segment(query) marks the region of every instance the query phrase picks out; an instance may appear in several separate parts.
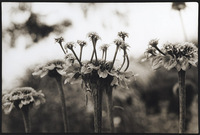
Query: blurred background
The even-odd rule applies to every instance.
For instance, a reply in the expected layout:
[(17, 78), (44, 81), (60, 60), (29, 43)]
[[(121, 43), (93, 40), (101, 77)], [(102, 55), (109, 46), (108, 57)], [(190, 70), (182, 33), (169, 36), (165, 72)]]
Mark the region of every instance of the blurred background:
[[(42, 90), (46, 97), (46, 103), (39, 107), (32, 109), (31, 114), (32, 132), (37, 133), (45, 132), (54, 133), (58, 133), (63, 131), (60, 102), (57, 90), (56, 82), (48, 76), (41, 78), (31, 76), (35, 65), (54, 59), (63, 59), (64, 55), (59, 45), (55, 42), (55, 38), (62, 36), (66, 42), (81, 40), (85, 40), (88, 44), (83, 53), (83, 59), (89, 59), (91, 55), (91, 42), (87, 37), (87, 33), (92, 32), (97, 32), (101, 38), (97, 43), (97, 48), (105, 43), (110, 44), (108, 51), (108, 60), (113, 58), (115, 46), (113, 44), (113, 40), (117, 38), (117, 33), (122, 30), (130, 34), (126, 41), (130, 46), (128, 53), (130, 57), (130, 65), (129, 70), (139, 75), (136, 79), (132, 79), (127, 90), (120, 88), (114, 89), (114, 106), (121, 106), (114, 109), (114, 123), (116, 132), (123, 133), (178, 133), (178, 97), (176, 93), (178, 76), (176, 69), (168, 71), (162, 68), (156, 71), (152, 70), (149, 62), (140, 62), (144, 57), (144, 52), (147, 48), (148, 42), (154, 38), (159, 38), (159, 46), (168, 41), (173, 43), (189, 41), (198, 46), (198, 3), (192, 2), (186, 2), (184, 7), (180, 10), (172, 8), (172, 3), (55, 3), (44, 3), (2, 2), (2, 92), (18, 87), (28, 86), (38, 90)], [(65, 84), (65, 89), (67, 109), (69, 114), (70, 132), (93, 132), (93, 106), (91, 98), (87, 106), (85, 104), (85, 93), (79, 85), (73, 85)], [(186, 123), (187, 129), (187, 133), (198, 133), (198, 69), (193, 67), (186, 72), (187, 114)], [(2, 132), (7, 133), (20, 132), (24, 132), (23, 120), (20, 112), (14, 109), (10, 115), (5, 115), (2, 111)], [(104, 105), (103, 110), (103, 132), (108, 132), (108, 124), (107, 119), (106, 108)], [(117, 57), (116, 67), (122, 62), (122, 50)], [(76, 47), (76, 51), (79, 51), (79, 47)], [(97, 54), (101, 54), (100, 50), (98, 50)]]

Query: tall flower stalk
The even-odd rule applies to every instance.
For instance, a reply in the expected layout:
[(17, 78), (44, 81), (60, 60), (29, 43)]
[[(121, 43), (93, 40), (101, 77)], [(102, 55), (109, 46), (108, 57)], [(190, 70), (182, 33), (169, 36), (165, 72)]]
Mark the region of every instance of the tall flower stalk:
[(40, 66), (39, 67), (35, 69), (34, 73), (31, 74), (36, 75), (38, 76), (38, 74), (41, 78), (45, 76), (46, 75), (55, 79), (57, 83), (59, 96), (60, 96), (62, 112), (63, 122), (64, 127), (64, 131), (65, 133), (69, 131), (68, 115), (67, 113), (65, 100), (65, 96), (63, 88), (63, 85), (62, 76), (65, 72), (62, 70), (64, 69), (66, 65), (64, 61), (60, 60), (54, 60), (52, 61), (47, 63), (47, 64)]
[(20, 87), (22, 88), (17, 88), (7, 92), (3, 94), (2, 99), (2, 107), (5, 113), (5, 114), (9, 114), (15, 106), (16, 109), (21, 111), (23, 118), (23, 120), (26, 134), (27, 133), (31, 133), (31, 129), (30, 114), (30, 110), (34, 104), (34, 106), (36, 106), (40, 105), (40, 104), (45, 102), (44, 94), (40, 91), (37, 92), (37, 91), (30, 87)]
[[(177, 44), (167, 43), (163, 45), (163, 48), (158, 50), (157, 43), (158, 45), (158, 40), (153, 39), (149, 43), (150, 46), (145, 53), (147, 57), (147, 59), (150, 59), (152, 66), (153, 69), (155, 70), (163, 66), (165, 68), (168, 70), (173, 69), (171, 68), (176, 68), (178, 72), (179, 92), (179, 133), (185, 133), (186, 129), (185, 125), (186, 113), (186, 99), (185, 82), (185, 78), (186, 70), (187, 70), (192, 66), (197, 66), (198, 58), (198, 49), (194, 44), (187, 42), (179, 44)], [(158, 52), (155, 51), (157, 50)]]
[[(82, 86), (85, 90), (87, 92), (91, 92), (93, 98), (94, 104), (94, 132), (97, 133), (101, 133), (102, 131), (102, 104), (103, 92), (107, 92), (107, 110), (109, 119), (110, 131), (110, 132), (114, 132), (113, 116), (113, 112), (112, 107), (113, 109), (112, 92), (114, 87), (118, 86), (122, 86), (127, 88), (127, 84), (126, 82), (133, 76), (133, 72), (121, 72), (117, 70), (115, 70), (114, 65), (114, 63), (116, 59), (117, 53), (120, 47), (120, 46), (123, 42), (123, 40), (116, 40), (113, 42), (117, 45), (116, 50), (114, 57), (112, 61), (106, 61), (108, 44), (104, 44), (101, 48), (102, 52), (103, 51), (102, 55), (102, 59), (98, 59), (97, 55), (96, 46), (97, 40), (100, 39), (100, 38), (97, 33), (93, 32), (88, 34), (88, 36), (91, 40), (93, 44), (93, 49), (91, 57), (91, 59), (80, 64), (75, 63), (71, 63), (69, 67), (65, 69), (65, 83), (73, 83), (80, 82), (77, 80), (81, 80), (82, 84)], [(74, 51), (73, 53), (77, 61), (80, 63), (80, 58), (76, 57), (76, 53)], [(92, 60), (95, 55), (95, 61)], [(70, 49), (68, 43), (68, 49)]]
[(187, 41), (187, 37), (184, 25), (182, 16), (181, 11), (182, 9), (183, 11), (186, 7), (186, 6), (185, 2), (173, 2), (172, 5), (172, 9), (177, 10), (179, 12), (179, 16), (180, 18), (181, 24), (183, 31), (185, 41)]

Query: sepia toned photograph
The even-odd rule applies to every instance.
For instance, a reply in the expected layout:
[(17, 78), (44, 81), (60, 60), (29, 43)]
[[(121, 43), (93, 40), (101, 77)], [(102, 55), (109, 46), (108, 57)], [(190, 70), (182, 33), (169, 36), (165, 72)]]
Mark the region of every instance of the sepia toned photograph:
[(2, 133), (171, 133), (180, 134), (184, 133), (195, 134), (199, 133), (199, 126), (198, 121), (199, 117), (198, 106), (198, 28), (199, 6), (197, 2), (92, 2), (1, 2), (2, 14), (1, 13), (2, 27), (2, 93), (1, 97), (2, 109), (1, 129)]

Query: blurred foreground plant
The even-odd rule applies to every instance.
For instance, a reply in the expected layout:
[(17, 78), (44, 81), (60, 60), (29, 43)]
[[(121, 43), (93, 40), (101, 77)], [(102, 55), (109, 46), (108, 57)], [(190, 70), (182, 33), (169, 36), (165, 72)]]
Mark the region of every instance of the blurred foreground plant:
[(45, 102), (44, 94), (43, 94), (41, 90), (37, 92), (37, 91), (30, 87), (24, 87), (20, 88), (17, 88), (12, 90), (5, 93), (3, 93), (2, 98), (2, 107), (5, 113), (5, 114), (9, 114), (12, 110), (14, 107), (21, 111), (22, 113), (24, 122), (25, 130), (26, 133), (30, 133), (31, 131), (30, 115), (29, 112), (33, 105), (36, 106), (40, 105), (40, 104)]
[[(72, 84), (78, 82), (82, 82), (82, 86), (88, 93), (88, 91), (92, 94), (94, 102), (94, 129), (96, 133), (101, 133), (102, 125), (102, 100), (103, 92), (106, 92), (107, 98), (107, 104), (110, 127), (110, 131), (114, 133), (113, 116), (112, 112), (113, 108), (112, 97), (112, 92), (113, 88), (117, 86), (121, 86), (125, 88), (127, 88), (127, 81), (129, 81), (132, 76), (134, 76), (132, 72), (125, 72), (128, 68), (129, 64), (127, 52), (126, 51), (128, 46), (125, 42), (125, 37), (127, 37), (127, 33), (123, 32), (119, 32), (119, 36), (124, 40), (118, 39), (113, 42), (116, 44), (116, 49), (114, 57), (112, 61), (108, 61), (106, 60), (107, 54), (108, 44), (104, 44), (101, 48), (103, 52), (102, 55), (102, 59), (99, 59), (97, 54), (96, 47), (97, 42), (100, 38), (98, 34), (94, 32), (90, 32), (88, 36), (92, 42), (93, 48), (91, 59), (83, 62), (81, 61), (82, 55), (82, 50), (86, 43), (87, 42), (78, 40), (77, 43), (79, 44), (80, 48), (80, 56), (79, 58), (74, 50), (75, 42), (69, 42), (65, 44), (66, 53), (68, 49), (74, 54), (67, 54), (65, 58), (69, 64), (64, 70), (65, 72), (65, 76), (66, 78), (64, 83), (70, 83)], [(124, 61), (121, 66), (117, 71), (114, 67), (114, 63), (119, 49), (120, 48), (124, 50), (124, 58), (127, 58), (127, 65), (125, 71), (123, 72), (120, 71), (124, 64)], [(87, 96), (86, 94), (86, 98), (87, 100)], [(86, 103), (87, 105), (87, 101), (86, 99)]]
[(162, 66), (168, 70), (173, 69), (171, 68), (176, 68), (178, 72), (179, 92), (179, 133), (184, 133), (186, 128), (185, 126), (186, 110), (186, 99), (185, 82), (185, 78), (186, 70), (187, 70), (192, 66), (197, 66), (198, 58), (198, 49), (193, 43), (185, 42), (180, 44), (176, 44), (168, 43), (164, 44), (162, 49), (157, 48), (158, 40), (154, 39), (149, 42), (149, 48), (145, 51), (146, 59), (149, 59), (152, 65), (152, 68), (155, 70), (161, 67)]
[[(65, 100), (65, 96), (63, 88), (62, 76), (64, 72), (63, 71), (64, 67), (66, 66), (65, 61), (61, 60), (55, 60), (48, 62), (45, 64), (37, 67), (33, 73), (31, 74), (33, 75), (40, 76), (41, 78), (45, 76), (46, 75), (55, 79), (57, 83), (58, 89), (58, 90), (60, 97), (62, 108), (62, 114), (63, 118), (64, 130), (66, 133), (69, 129), (68, 118), (66, 107)], [(61, 40), (55, 39), (59, 41)], [(63, 51), (65, 52), (64, 49)]]

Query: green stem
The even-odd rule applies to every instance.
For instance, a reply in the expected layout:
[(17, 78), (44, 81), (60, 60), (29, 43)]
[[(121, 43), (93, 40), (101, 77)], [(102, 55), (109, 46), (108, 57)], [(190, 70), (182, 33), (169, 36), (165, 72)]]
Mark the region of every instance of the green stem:
[(76, 54), (74, 50), (73, 51), (73, 47), (71, 50), (76, 58), (80, 65), (81, 67), (82, 65), (82, 64)]
[(182, 70), (182, 69), (178, 72), (179, 88), (179, 133), (185, 133), (186, 129), (185, 121), (186, 115), (186, 98), (185, 83), (185, 71)]
[(24, 124), (25, 130), (26, 133), (30, 133), (31, 131), (30, 117), (29, 112), (29, 106), (23, 106), (21, 110), (23, 117)]
[(58, 90), (60, 97), (62, 108), (62, 114), (63, 118), (64, 130), (65, 133), (69, 131), (68, 116), (66, 109), (65, 98), (64, 92), (62, 84), (63, 84), (62, 81), (62, 77), (63, 76), (59, 75), (54, 79), (56, 79), (58, 86)]
[(94, 90), (93, 96), (94, 102), (94, 132), (97, 133), (101, 133), (102, 125), (102, 90), (99, 88), (95, 88), (95, 86), (93, 90)]
[(110, 130), (111, 134), (112, 133), (114, 132), (114, 128), (113, 117), (113, 107), (112, 92), (112, 87), (108, 86), (106, 91), (107, 99), (107, 109), (109, 122)]

